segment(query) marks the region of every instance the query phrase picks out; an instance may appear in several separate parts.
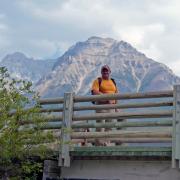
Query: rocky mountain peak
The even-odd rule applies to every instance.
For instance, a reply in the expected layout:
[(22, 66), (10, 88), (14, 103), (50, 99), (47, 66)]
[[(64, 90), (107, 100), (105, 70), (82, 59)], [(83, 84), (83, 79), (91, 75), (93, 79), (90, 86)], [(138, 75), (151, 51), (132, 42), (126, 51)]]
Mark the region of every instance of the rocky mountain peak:
[(111, 45), (117, 41), (111, 38), (104, 38), (95, 36), (91, 36), (93, 37), (88, 38), (86, 42), (94, 44), (98, 43), (97, 44), (99, 43), (100, 44), (110, 44)]
[(143, 91), (166, 90), (171, 89), (174, 84), (180, 83), (180, 78), (175, 75), (166, 65), (157, 62), (147, 57), (136, 49), (130, 44), (124, 41), (119, 41), (109, 38), (104, 38), (93, 36), (82, 42), (78, 42), (72, 46), (60, 57), (56, 59), (44, 60), (38, 60), (31, 58), (29, 58), (21, 52), (16, 52), (8, 55), (0, 62), (0, 66), (6, 66), (13, 77), (32, 81), (42, 96), (47, 97), (51, 97), (62, 96), (66, 92), (72, 91), (78, 94), (89, 94), (93, 80), (100, 76), (101, 76), (101, 69), (102, 65), (107, 64), (110, 66), (112, 72), (111, 75), (115, 80), (120, 92), (136, 92)]
[(29, 58), (24, 54), (20, 52), (14, 52), (16, 53), (9, 54), (4, 57), (0, 63), (0, 66), (5, 66), (8, 70), (11, 75), (15, 78), (20, 79), (24, 79), (30, 81), (32, 81), (34, 84), (48, 72), (50, 71), (52, 67), (56, 60), (36, 60), (32, 58)]
[(14, 52), (14, 53), (6, 55), (2, 60), (3, 61), (7, 61), (5, 62), (10, 61), (19, 60), (23, 60), (27, 59), (26, 55), (20, 52)]
[(124, 41), (117, 41), (110, 38), (106, 38), (96, 37), (93, 36), (83, 42), (78, 42), (74, 45), (60, 57), (54, 65), (53, 70), (39, 81), (37, 85), (38, 90), (42, 96), (59, 96), (68, 91), (73, 91), (78, 94), (86, 94), (90, 93), (91, 85), (94, 79), (101, 75), (100, 70), (102, 65), (107, 64), (109, 65), (112, 71), (112, 77), (117, 81), (117, 85), (121, 92), (131, 92), (148, 91), (152, 91), (157, 89), (160, 90), (171, 89), (174, 83), (180, 82), (180, 78), (174, 75), (170, 69), (166, 66), (151, 59), (146, 57), (145, 55), (137, 50), (131, 45)]
[[(83, 42), (79, 42), (77, 43), (73, 46), (67, 51), (68, 53), (69, 54), (73, 55), (77, 55), (79, 53), (85, 53), (91, 51), (91, 53), (98, 53), (98, 50), (101, 51), (104, 49), (109, 48), (113, 45), (116, 41), (110, 38), (103, 38), (92, 36), (94, 37), (91, 37), (87, 40)], [(66, 54), (68, 54), (66, 53), (64, 53)]]

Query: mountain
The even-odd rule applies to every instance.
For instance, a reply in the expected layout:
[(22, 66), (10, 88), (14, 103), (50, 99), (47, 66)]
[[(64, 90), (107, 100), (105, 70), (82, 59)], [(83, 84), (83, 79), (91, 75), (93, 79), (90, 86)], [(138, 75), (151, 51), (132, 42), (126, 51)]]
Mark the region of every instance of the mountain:
[(16, 53), (6, 55), (2, 60), (0, 63), (0, 66), (5, 66), (8, 70), (12, 77), (20, 79), (23, 79), (28, 80), (33, 82), (33, 84), (34, 84), (48, 72), (51, 70), (56, 60), (55, 59), (43, 60), (34, 60), (36, 59), (26, 57), (23, 53), (18, 52), (14, 52)]
[(64, 92), (68, 92), (72, 91), (78, 94), (84, 95), (90, 93), (91, 85), (94, 79), (100, 76), (100, 70), (102, 65), (107, 64), (110, 66), (112, 72), (112, 76), (116, 81), (117, 85), (121, 92), (139, 92), (146, 91), (163, 90), (167, 90), (172, 89), (172, 86), (177, 83), (180, 83), (180, 78), (175, 75), (166, 65), (157, 62), (147, 57), (142, 53), (138, 51), (128, 43), (123, 41), (117, 41), (113, 39), (109, 38), (92, 37), (87, 40), (83, 42), (79, 42), (74, 45), (60, 57), (58, 58), (51, 71), (39, 80), (37, 84), (36, 83), (36, 88), (40, 93), (43, 97), (51, 97), (62, 96)]

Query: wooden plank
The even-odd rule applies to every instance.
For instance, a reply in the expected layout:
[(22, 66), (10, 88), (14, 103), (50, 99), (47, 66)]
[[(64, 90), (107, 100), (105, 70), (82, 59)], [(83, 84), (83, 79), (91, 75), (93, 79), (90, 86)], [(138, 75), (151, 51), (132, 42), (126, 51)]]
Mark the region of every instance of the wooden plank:
[(173, 132), (169, 131), (137, 131), (126, 131), (120, 130), (122, 131), (100, 132), (73, 132), (71, 135), (72, 138), (75, 139), (81, 139), (86, 138), (84, 139), (97, 138), (114, 138), (118, 137), (120, 138), (124, 137), (129, 138), (133, 138), (148, 137), (166, 138), (170, 138), (172, 137), (171, 133)]
[[(56, 115), (46, 115), (46, 116), (39, 120), (38, 119), (39, 124), (41, 122), (57, 122), (62, 121), (63, 117), (62, 119), (62, 115), (58, 116)], [(33, 124), (34, 122), (34, 120), (27, 120), (29, 121), (25, 120), (22, 120), (18, 123), (21, 125), (29, 124)]]
[(166, 120), (160, 121), (162, 120), (158, 120), (155, 122), (116, 122), (100, 123), (93, 122), (83, 123), (73, 123), (72, 127), (75, 128), (117, 128), (134, 127), (155, 127), (160, 126), (158, 127), (163, 126), (172, 126), (172, 120)]
[[(82, 106), (76, 106), (74, 107), (74, 111), (93, 110), (110, 109), (114, 109), (119, 108), (119, 109), (134, 108), (138, 108), (155, 107), (160, 107), (169, 106), (173, 106), (173, 102), (171, 101), (165, 101), (163, 102), (156, 102), (138, 103), (122, 104), (114, 104), (102, 105), (98, 105)], [(44, 108), (40, 109), (40, 112), (44, 113), (47, 112), (61, 112), (63, 111), (63, 107), (58, 107), (60, 108)], [(15, 112), (11, 113), (14, 114), (15, 114)]]
[(169, 97), (173, 97), (173, 91), (160, 91), (158, 92), (149, 92), (137, 93), (117, 94), (99, 95), (83, 96), (75, 96), (74, 101), (77, 102), (86, 102), (93, 101), (106, 100), (110, 100), (115, 99), (113, 100), (117, 99), (115, 100), (122, 99), (133, 99), (156, 98)]
[(173, 130), (172, 135), (172, 168), (176, 168), (176, 160), (175, 156), (176, 142), (176, 101), (177, 97), (176, 99), (177, 94), (176, 90), (176, 86), (174, 86), (173, 89), (173, 108), (174, 106), (173, 115), (173, 127), (172, 132)]
[(171, 110), (165, 110), (163, 111), (149, 111), (129, 112), (123, 112), (107, 113), (100, 113), (88, 115), (74, 115), (73, 117), (73, 121), (90, 120), (95, 120), (112, 119), (126, 119), (143, 118), (151, 118), (168, 117), (172, 117), (173, 115), (173, 111)]
[[(116, 142), (123, 143), (170, 143), (172, 142), (172, 138), (159, 138), (155, 137), (157, 138), (108, 138), (108, 142), (109, 141), (113, 143), (118, 143)], [(82, 143), (84, 142), (84, 139), (73, 139), (72, 142), (73, 144)], [(89, 143), (94, 143), (95, 141), (95, 139), (86, 139), (86, 142)]]
[(179, 166), (180, 169), (180, 85), (175, 85), (174, 88), (174, 100), (175, 110), (174, 114), (173, 129), (173, 138), (172, 155), (172, 166), (175, 167), (176, 167), (176, 160), (178, 160)]
[[(172, 138), (159, 138), (155, 137), (157, 138), (108, 138), (108, 142), (109, 141), (112, 143), (170, 143), (172, 142)], [(35, 145), (39, 144), (38, 145), (42, 144), (44, 145), (46, 144), (48, 148), (50, 142), (51, 144), (56, 143), (57, 143), (57, 142), (61, 136), (55, 136), (52, 142), (52, 140), (47, 140), (45, 139), (40, 142), (36, 143), (38, 142), (32, 142), (28, 141), (27, 143), (27, 141), (23, 142), (26, 146), (27, 144), (31, 145)], [(84, 143), (84, 139), (72, 139), (71, 141), (71, 145), (75, 145), (77, 144)], [(92, 139), (92, 138), (90, 139), (86, 139), (86, 143), (95, 143), (96, 141), (96, 139)]]
[(61, 132), (61, 148), (59, 154), (59, 166), (70, 167), (70, 156), (69, 152), (70, 150), (71, 134), (70, 136), (71, 130), (72, 117), (73, 111), (73, 93), (65, 93), (64, 96), (64, 103), (63, 120)]
[[(116, 128), (133, 127), (153, 127), (172, 126), (172, 120), (158, 120), (155, 122), (119, 122), (101, 123), (92, 122), (84, 123), (74, 123), (72, 124), (72, 128)], [(50, 123), (42, 123), (44, 124), (40, 125), (40, 129), (44, 130), (49, 129), (60, 129), (62, 127), (62, 123), (60, 122), (58, 123), (54, 122), (53, 124), (53, 121), (50, 125)]]
[(40, 109), (40, 112), (44, 113), (49, 112), (63, 112), (63, 107), (58, 107), (60, 108), (45, 108), (47, 109), (44, 108)]
[(109, 109), (117, 109), (115, 108), (119, 109), (134, 108), (139, 108), (156, 107), (173, 106), (173, 102), (171, 101), (164, 101), (162, 102), (153, 102), (141, 103), (137, 103), (121, 104), (111, 104), (101, 105), (97, 105), (81, 106), (77, 106), (77, 104), (74, 108), (74, 111), (92, 110), (96, 110)]
[(58, 97), (60, 98), (48, 98), (40, 99), (39, 102), (41, 105), (44, 105), (49, 104), (47, 105), (52, 104), (60, 104), (64, 103), (64, 98), (62, 97)]
[(180, 85), (177, 85), (176, 88), (176, 103), (175, 107), (176, 119), (176, 140), (175, 138), (176, 142), (176, 152), (175, 150), (176, 154), (176, 159), (178, 159), (179, 165), (178, 163), (180, 169)]
[[(74, 115), (73, 117), (73, 121), (80, 121), (91, 120), (116, 119), (126, 119), (143, 118), (153, 118), (168, 117), (172, 117), (173, 115), (173, 111), (171, 110), (166, 110), (164, 111), (149, 111), (143, 112), (145, 111), (139, 112), (122, 112), (116, 113), (101, 113), (89, 115)], [(48, 115), (41, 120), (38, 121), (40, 122), (58, 122), (63, 120), (62, 116), (52, 115)], [(32, 124), (33, 122), (34, 121), (30, 121), (22, 120), (20, 123), (21, 125), (26, 124)]]
[[(116, 130), (116, 131), (98, 132), (71, 132), (71, 135), (72, 139), (83, 139), (106, 138), (172, 138), (172, 131), (170, 130), (151, 130), (138, 131), (122, 130)], [(60, 135), (56, 133), (55, 136), (55, 137), (59, 137)]]
[[(112, 143), (170, 143), (172, 142), (172, 138), (159, 138), (155, 137), (157, 138), (108, 138), (108, 142), (109, 141)], [(37, 145), (43, 144), (44, 146), (46, 142), (47, 146), (50, 144), (48, 143), (54, 144), (52, 143), (57, 143), (57, 142), (61, 136), (55, 136), (53, 141), (51, 140), (45, 140), (45, 139), (40, 142), (36, 143), (37, 142), (33, 142), (27, 141), (29, 142), (22, 142), (27, 145), (28, 144), (35, 145), (39, 144)], [(75, 145), (77, 144), (84, 143), (84, 139), (72, 139), (71, 141), (71, 145)], [(86, 139), (86, 143), (95, 143), (96, 141), (96, 139)]]

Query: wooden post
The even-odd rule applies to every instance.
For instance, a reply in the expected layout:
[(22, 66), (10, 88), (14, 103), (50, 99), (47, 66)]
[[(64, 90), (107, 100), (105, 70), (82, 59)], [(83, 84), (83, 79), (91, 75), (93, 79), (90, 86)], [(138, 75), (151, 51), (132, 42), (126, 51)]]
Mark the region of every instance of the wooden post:
[(70, 157), (69, 150), (70, 152), (71, 135), (71, 126), (72, 122), (73, 108), (73, 93), (65, 93), (64, 96), (63, 116), (63, 119), (61, 131), (61, 143), (59, 155), (59, 166), (70, 167)]
[(172, 167), (175, 168), (176, 168), (176, 164), (178, 160), (179, 162), (179, 169), (180, 167), (180, 85), (175, 85), (174, 88), (174, 110), (173, 117), (174, 115), (173, 122), (173, 126), (172, 143)]

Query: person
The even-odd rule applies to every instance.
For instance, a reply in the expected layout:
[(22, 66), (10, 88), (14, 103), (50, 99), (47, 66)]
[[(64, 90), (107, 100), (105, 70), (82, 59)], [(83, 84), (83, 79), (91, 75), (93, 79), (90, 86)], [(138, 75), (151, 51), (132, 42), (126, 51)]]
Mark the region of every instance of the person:
[[(98, 78), (93, 81), (92, 88), (92, 93), (93, 95), (110, 94), (118, 93), (119, 92), (115, 82), (114, 79), (113, 79), (110, 77), (111, 71), (110, 67), (107, 65), (103, 65), (101, 69), (101, 77)], [(117, 100), (104, 100), (100, 101), (94, 103), (98, 105), (103, 104), (116, 104), (117, 102)], [(109, 109), (107, 110), (96, 110), (96, 113), (104, 113), (119, 112), (119, 110), (117, 109)], [(106, 141), (108, 140), (102, 141), (104, 140), (97, 140), (96, 138), (95, 143), (97, 145), (106, 145), (111, 142)], [(98, 123), (105, 122), (111, 122), (114, 120), (97, 120), (96, 122)], [(98, 128), (96, 130), (97, 132), (101, 132), (105, 130), (104, 129)], [(111, 130), (110, 128), (106, 128), (105, 131), (107, 131)]]

